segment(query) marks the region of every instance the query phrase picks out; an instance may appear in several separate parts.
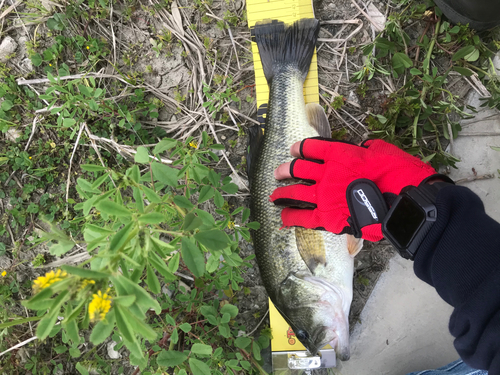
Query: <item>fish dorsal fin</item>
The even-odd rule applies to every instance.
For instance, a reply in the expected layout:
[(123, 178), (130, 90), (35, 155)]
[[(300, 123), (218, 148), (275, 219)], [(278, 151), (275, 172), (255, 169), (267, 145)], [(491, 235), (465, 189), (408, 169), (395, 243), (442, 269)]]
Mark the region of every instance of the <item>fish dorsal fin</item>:
[(320, 231), (302, 228), (295, 228), (296, 243), (299, 253), (313, 275), (317, 265), (326, 265), (326, 255), (323, 237)]
[(355, 238), (354, 236), (350, 235), (346, 235), (347, 237), (347, 246), (349, 253), (351, 257), (355, 257), (359, 252), (362, 248), (363, 244), (363, 239), (361, 238)]
[(254, 125), (248, 129), (248, 146), (247, 151), (248, 149), (247, 156), (247, 173), (250, 185), (252, 181), (252, 170), (254, 166), (260, 147), (261, 142), (263, 138), (263, 133), (262, 129), (260, 125)]
[(318, 133), (322, 137), (331, 138), (331, 130), (329, 122), (323, 107), (316, 103), (310, 103), (306, 105), (306, 113), (308, 120), (310, 124)]

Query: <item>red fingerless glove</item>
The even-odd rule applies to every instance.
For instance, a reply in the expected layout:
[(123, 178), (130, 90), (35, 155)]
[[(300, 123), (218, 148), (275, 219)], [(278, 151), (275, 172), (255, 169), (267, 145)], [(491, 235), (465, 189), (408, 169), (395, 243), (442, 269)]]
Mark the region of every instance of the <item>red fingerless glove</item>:
[(297, 226), (314, 229), (322, 229), (339, 234), (348, 233), (372, 241), (382, 240), (381, 223), (388, 210), (388, 201), (400, 193), (403, 188), (409, 185), (417, 186), (437, 173), (431, 166), (412, 156), (393, 145), (381, 140), (368, 140), (360, 146), (345, 142), (322, 138), (311, 138), (303, 140), (299, 149), (303, 159), (295, 159), (290, 166), (291, 177), (313, 183), (313, 185), (297, 184), (276, 189), (271, 196), (271, 200), (278, 205), (284, 205), (301, 208), (285, 208), (282, 213), (282, 220), (285, 227)]

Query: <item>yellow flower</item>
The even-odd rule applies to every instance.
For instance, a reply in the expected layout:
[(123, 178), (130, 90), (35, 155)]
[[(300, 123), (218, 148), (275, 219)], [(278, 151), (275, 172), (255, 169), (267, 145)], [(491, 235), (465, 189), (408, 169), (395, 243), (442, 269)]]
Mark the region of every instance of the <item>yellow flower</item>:
[(5, 270), (1, 273), (2, 277), (4, 277), (8, 274), (7, 273)]
[(95, 284), (95, 281), (94, 280), (84, 279), (82, 282), (81, 286), (80, 286), (79, 290), (83, 290), (86, 286), (90, 285)]
[(62, 280), (63, 278), (67, 276), (66, 272), (59, 269), (55, 272), (51, 271), (45, 274), (45, 276), (41, 276), (36, 279), (33, 283), (33, 290), (35, 294), (39, 292), (39, 291), (48, 287), (57, 282)]
[(30, 155), (29, 159), (31, 160), (32, 158)]
[(192, 140), (189, 144), (189, 146), (196, 149), (197, 147), (198, 149), (198, 145), (197, 142), (193, 140), (193, 142)]
[(88, 50), (91, 48), (88, 46), (85, 48)]
[(229, 229), (233, 229), (235, 227), (235, 223), (231, 221), (229, 221), (227, 226)]
[(109, 295), (105, 293), (104, 294), (99, 290), (97, 294), (93, 294), (93, 298), (89, 306), (89, 316), (92, 321), (99, 321), (104, 319), (106, 314), (108, 313), (111, 307), (111, 299)]
[(50, 142), (50, 146), (53, 148), (57, 147), (55, 146), (57, 145), (53, 142)]

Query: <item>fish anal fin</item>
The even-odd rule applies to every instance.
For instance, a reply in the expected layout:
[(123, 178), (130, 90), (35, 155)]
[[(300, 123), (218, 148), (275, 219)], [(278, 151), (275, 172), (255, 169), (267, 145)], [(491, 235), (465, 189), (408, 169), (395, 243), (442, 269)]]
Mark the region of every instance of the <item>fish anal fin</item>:
[(353, 236), (348, 234), (346, 235), (347, 241), (347, 246), (349, 253), (352, 257), (354, 257), (359, 253), (362, 248), (363, 244), (363, 239), (361, 238), (356, 238)]
[(296, 243), (299, 253), (313, 275), (317, 265), (326, 265), (326, 251), (323, 237), (319, 231), (302, 228), (295, 228)]
[(309, 122), (312, 127), (318, 132), (321, 137), (331, 138), (331, 130), (329, 122), (323, 107), (316, 103), (308, 103), (306, 106), (306, 114)]

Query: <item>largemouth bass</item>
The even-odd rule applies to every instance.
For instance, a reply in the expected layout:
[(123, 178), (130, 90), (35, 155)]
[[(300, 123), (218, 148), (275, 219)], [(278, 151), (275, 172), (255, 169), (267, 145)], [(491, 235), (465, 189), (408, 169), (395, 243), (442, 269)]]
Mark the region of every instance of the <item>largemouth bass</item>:
[(251, 209), (253, 220), (260, 222), (260, 228), (253, 233), (255, 252), (264, 285), (272, 301), (293, 330), (296, 336), (313, 355), (329, 343), (342, 361), (350, 357), (348, 316), (352, 299), (353, 259), (362, 246), (362, 241), (346, 235), (336, 235), (328, 232), (297, 228), (282, 228), (281, 209), (273, 204), (269, 197), (276, 188), (285, 184), (275, 179), (273, 172), (280, 164), (291, 161), (290, 148), (292, 144), (305, 138), (321, 135), (330, 138), (331, 133), (327, 118), (321, 106), (314, 104), (305, 105), (303, 94), (303, 85), (309, 69), (319, 30), (319, 22), (315, 19), (302, 19), (288, 26), (276, 21), (265, 21), (256, 25), (254, 31), (265, 75), (270, 89), (265, 132), (258, 145), (251, 145)]

